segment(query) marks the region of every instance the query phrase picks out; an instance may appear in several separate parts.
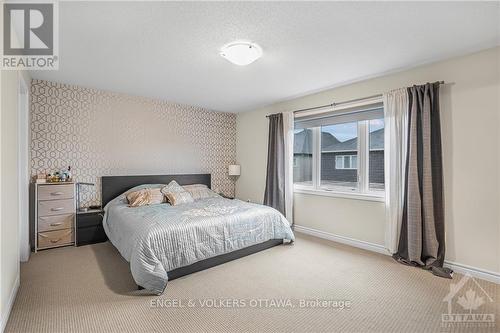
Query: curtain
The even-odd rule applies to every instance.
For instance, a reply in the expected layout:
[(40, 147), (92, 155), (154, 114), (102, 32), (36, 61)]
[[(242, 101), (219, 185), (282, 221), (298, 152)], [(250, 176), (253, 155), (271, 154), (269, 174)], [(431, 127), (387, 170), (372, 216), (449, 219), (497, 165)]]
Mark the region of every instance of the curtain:
[(435, 275), (451, 278), (451, 270), (443, 267), (445, 252), (444, 213), (442, 160), (439, 100), (439, 83), (427, 84), (408, 88), (409, 105), (409, 119), (404, 198), (402, 221), (398, 249), (394, 257), (402, 263), (418, 266), (431, 270)]
[(285, 202), (285, 142), (284, 135), (283, 114), (277, 114), (269, 115), (269, 127), (268, 150), (266, 184), (264, 198), (264, 204), (274, 208), (281, 212), (284, 215), (286, 215)]
[(284, 112), (283, 115), (284, 148), (284, 161), (285, 165), (284, 172), (284, 180), (285, 202), (285, 217), (293, 227), (294, 224), (293, 219), (293, 157), (294, 123), (294, 116), (293, 112)]
[(403, 213), (405, 174), (408, 134), (408, 108), (409, 104), (407, 88), (402, 88), (387, 93), (383, 95), (384, 105), (385, 137), (385, 180), (386, 224), (385, 241), (386, 247), (392, 254), (396, 253), (397, 249), (400, 232)]

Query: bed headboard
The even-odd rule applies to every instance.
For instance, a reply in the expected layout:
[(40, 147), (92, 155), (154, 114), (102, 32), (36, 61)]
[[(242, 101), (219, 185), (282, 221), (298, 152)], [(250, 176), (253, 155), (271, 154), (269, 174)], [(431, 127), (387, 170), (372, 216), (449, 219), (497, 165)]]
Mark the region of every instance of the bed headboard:
[(181, 185), (200, 184), (204, 184), (211, 188), (211, 174), (180, 174), (176, 175), (148, 175), (126, 176), (103, 176), (101, 180), (101, 193), (102, 205), (103, 207), (110, 201), (123, 193), (133, 187), (144, 184), (167, 184), (171, 181), (174, 180)]

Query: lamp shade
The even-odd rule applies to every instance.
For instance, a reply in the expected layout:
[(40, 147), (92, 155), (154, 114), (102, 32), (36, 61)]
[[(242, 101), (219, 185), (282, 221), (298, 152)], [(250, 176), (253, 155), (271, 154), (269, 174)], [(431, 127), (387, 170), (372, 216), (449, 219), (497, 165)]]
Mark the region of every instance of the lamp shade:
[(240, 165), (229, 165), (229, 175), (232, 176), (239, 176), (241, 174), (241, 170)]

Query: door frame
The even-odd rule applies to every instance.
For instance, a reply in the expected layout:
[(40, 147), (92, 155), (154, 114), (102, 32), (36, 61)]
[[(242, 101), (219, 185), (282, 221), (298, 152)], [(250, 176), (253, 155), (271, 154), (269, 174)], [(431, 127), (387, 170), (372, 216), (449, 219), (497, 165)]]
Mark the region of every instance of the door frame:
[(28, 261), (31, 252), (29, 232), (29, 187), (30, 183), (29, 166), (30, 129), (29, 122), (30, 122), (29, 105), (29, 86), (21, 72), (18, 75), (18, 171), (18, 205), (19, 237), (19, 260), (23, 262)]

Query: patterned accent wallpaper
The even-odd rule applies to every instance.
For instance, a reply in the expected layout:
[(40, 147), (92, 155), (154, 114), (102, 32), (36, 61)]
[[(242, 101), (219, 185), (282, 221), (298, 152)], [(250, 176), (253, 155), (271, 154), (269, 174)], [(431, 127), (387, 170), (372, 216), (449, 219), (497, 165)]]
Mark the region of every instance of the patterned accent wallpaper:
[(234, 195), (235, 180), (228, 176), (228, 165), (236, 163), (236, 114), (216, 112), (192, 106), (180, 105), (158, 100), (39, 80), (33, 80), (31, 86), (31, 176), (35, 175), (39, 172), (50, 172), (71, 166), (75, 181), (96, 183), (95, 187), (84, 187), (81, 194), (83, 204), (100, 204), (100, 177), (107, 175), (165, 174), (188, 173), (212, 173), (212, 188), (228, 195)]

